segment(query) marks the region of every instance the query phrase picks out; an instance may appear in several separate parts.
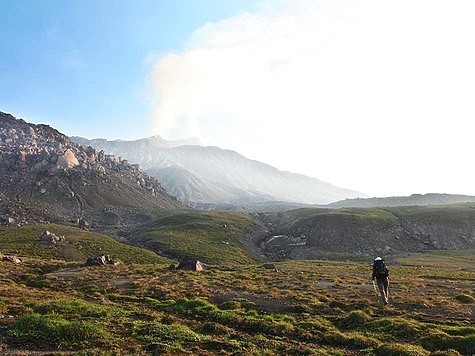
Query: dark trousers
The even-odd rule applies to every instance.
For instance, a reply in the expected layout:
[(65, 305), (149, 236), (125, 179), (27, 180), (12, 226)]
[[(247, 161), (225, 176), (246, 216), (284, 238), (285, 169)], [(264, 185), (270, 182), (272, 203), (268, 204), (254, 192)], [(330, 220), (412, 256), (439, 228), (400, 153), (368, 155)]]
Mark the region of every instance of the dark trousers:
[(381, 297), (382, 302), (385, 304), (387, 304), (389, 299), (389, 290), (388, 292), (389, 281), (387, 277), (385, 278), (377, 278), (376, 280), (377, 284)]

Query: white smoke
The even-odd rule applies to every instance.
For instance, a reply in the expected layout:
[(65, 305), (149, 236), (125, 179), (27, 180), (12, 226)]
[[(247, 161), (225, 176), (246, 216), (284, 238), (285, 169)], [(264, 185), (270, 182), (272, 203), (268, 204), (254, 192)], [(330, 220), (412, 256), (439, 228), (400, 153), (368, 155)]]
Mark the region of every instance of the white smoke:
[[(261, 10), (207, 24), (194, 32), (182, 52), (168, 54), (159, 58), (149, 77), (153, 95), (159, 100), (154, 114), (155, 132), (169, 138), (198, 137), (205, 143), (233, 149), (251, 158), (257, 159), (281, 168), (315, 176), (341, 186), (357, 189), (376, 195), (423, 193), (428, 191), (475, 193), (475, 188), (471, 188), (475, 172), (470, 163), (472, 123), (475, 118), (475, 68), (475, 48), (473, 44), (475, 3), (471, 1), (439, 1), (435, 0), (407, 1), (263, 1)], [(464, 176), (451, 174), (462, 167)]]

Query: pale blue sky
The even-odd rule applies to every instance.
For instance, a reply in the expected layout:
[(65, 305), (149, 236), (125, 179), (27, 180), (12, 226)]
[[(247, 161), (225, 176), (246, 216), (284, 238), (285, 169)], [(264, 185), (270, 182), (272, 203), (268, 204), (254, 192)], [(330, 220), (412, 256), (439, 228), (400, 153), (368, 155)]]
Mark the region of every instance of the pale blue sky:
[(151, 108), (144, 93), (145, 80), (152, 64), (146, 59), (152, 56), (180, 50), (193, 31), (207, 23), (252, 10), (256, 1), (244, 0), (87, 0), (0, 0), (0, 110), (22, 117), (29, 121), (47, 123), (70, 135), (97, 136), (112, 138), (139, 138), (149, 135), (151, 123)]

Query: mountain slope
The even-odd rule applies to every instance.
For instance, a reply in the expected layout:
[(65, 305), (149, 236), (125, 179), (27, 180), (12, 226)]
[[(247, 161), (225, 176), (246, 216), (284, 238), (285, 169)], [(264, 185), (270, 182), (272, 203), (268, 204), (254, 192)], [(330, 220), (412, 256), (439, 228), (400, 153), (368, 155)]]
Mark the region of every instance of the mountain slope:
[(417, 206), (374, 208), (316, 209), (301, 209), (277, 213), (263, 213), (254, 215), (269, 229), (267, 237), (255, 243), (262, 247), (262, 253), (271, 259), (313, 259), (344, 254), (349, 255), (388, 255), (411, 251), (471, 249), (475, 248), (475, 208), (473, 204), (437, 206)]
[[(73, 137), (72, 139), (83, 144), (93, 146), (108, 153), (124, 157), (133, 162), (139, 163), (146, 170), (157, 177), (163, 178), (163, 168), (175, 167), (172, 176), (171, 171), (167, 172), (169, 179), (165, 179), (163, 183), (167, 191), (174, 192), (179, 198), (188, 203), (212, 203), (219, 204), (260, 203), (268, 201), (283, 201), (310, 204), (323, 204), (347, 198), (362, 196), (363, 194), (353, 191), (336, 187), (320, 180), (293, 173), (281, 171), (264, 163), (248, 159), (234, 151), (226, 150), (216, 147), (192, 145), (176, 145), (164, 144), (162, 139), (155, 137), (133, 141), (109, 141), (101, 139), (89, 140)], [(184, 187), (178, 188), (175, 182), (180, 182)]]
[(348, 199), (328, 204), (327, 207), (335, 208), (348, 207), (374, 207), (397, 206), (410, 206), (417, 205), (421, 206), (436, 205), (458, 204), (462, 203), (475, 202), (475, 196), (429, 193), (431, 194), (413, 194), (409, 196), (386, 197), (380, 198), (364, 198)]
[(98, 152), (91, 147), (87, 148), (73, 142), (66, 136), (46, 125), (34, 125), (0, 112), (0, 198), (0, 218), (9, 222), (13, 220), (32, 220), (65, 219), (73, 221), (83, 218), (92, 221), (102, 221), (104, 215), (115, 216), (114, 223), (121, 223), (124, 217), (132, 219), (136, 211), (143, 209), (179, 209), (184, 208), (175, 198), (167, 194), (156, 179), (141, 171), (139, 165), (133, 165), (117, 157)]

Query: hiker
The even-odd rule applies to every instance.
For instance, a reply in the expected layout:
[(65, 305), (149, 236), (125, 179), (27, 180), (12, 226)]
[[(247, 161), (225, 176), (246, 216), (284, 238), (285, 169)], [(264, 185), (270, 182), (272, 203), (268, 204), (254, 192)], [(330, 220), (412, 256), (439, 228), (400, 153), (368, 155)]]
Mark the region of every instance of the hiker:
[(389, 298), (388, 285), (389, 287), (389, 279), (388, 281), (389, 271), (386, 267), (384, 261), (381, 257), (377, 257), (373, 262), (372, 269), (373, 267), (372, 274), (373, 286), (375, 279), (380, 293), (383, 304), (388, 304)]

